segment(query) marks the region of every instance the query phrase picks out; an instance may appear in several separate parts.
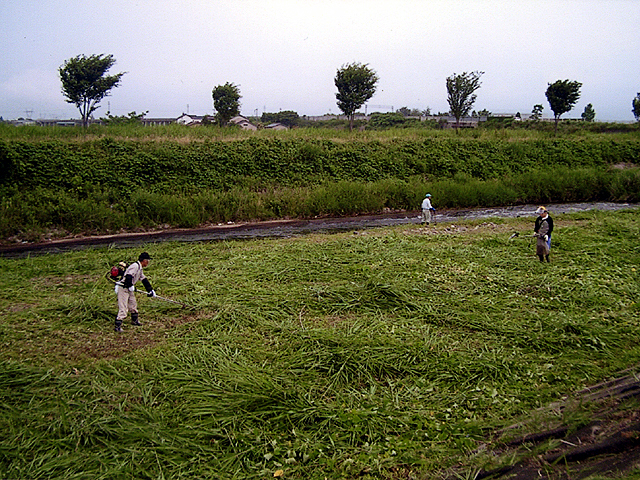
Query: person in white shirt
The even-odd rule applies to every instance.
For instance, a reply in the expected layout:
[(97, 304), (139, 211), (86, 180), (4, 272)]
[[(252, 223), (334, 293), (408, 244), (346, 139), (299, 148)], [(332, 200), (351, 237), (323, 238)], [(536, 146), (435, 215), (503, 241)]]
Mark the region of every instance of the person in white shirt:
[(429, 225), (432, 220), (435, 224), (435, 208), (431, 205), (431, 200), (432, 194), (427, 193), (422, 203), (422, 223), (428, 225)]
[(149, 281), (145, 276), (142, 269), (148, 265), (151, 258), (147, 252), (142, 252), (137, 261), (128, 266), (123, 276), (122, 280), (116, 283), (116, 290), (118, 301), (118, 313), (115, 322), (115, 332), (122, 332), (122, 323), (130, 311), (131, 313), (132, 325), (140, 326), (138, 315), (137, 303), (135, 295), (135, 285), (139, 280), (143, 284), (149, 297), (157, 296)]

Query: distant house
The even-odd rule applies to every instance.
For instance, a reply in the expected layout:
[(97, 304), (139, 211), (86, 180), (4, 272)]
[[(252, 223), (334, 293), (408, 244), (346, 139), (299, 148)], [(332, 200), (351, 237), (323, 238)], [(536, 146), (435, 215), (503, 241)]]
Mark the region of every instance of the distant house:
[(184, 113), (176, 119), (175, 118), (175, 122), (182, 125), (193, 126), (202, 124), (202, 122), (205, 116), (192, 115)]
[(272, 123), (264, 127), (265, 129), (280, 130), (288, 130), (289, 128), (281, 123), (275, 122), (277, 123)]
[(250, 130), (252, 131), (257, 130), (257, 127), (253, 124), (245, 117), (244, 117), (240, 115), (230, 119), (230, 123), (238, 126), (244, 130)]

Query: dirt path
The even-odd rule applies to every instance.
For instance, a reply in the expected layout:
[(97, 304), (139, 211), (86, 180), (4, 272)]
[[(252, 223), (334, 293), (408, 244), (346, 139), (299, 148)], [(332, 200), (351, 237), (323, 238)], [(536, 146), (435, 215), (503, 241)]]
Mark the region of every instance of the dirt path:
[[(419, 211), (413, 211), (351, 217), (329, 218), (320, 218), (304, 220), (280, 220), (250, 223), (235, 223), (215, 225), (192, 229), (173, 229), (144, 232), (97, 236), (83, 236), (32, 243), (28, 242), (11, 244), (7, 243), (0, 244), (0, 256), (9, 257), (21, 257), (32, 254), (55, 253), (70, 250), (105, 246), (109, 245), (121, 248), (130, 247), (142, 244), (170, 241), (192, 242), (275, 237), (287, 237), (317, 232), (344, 231), (395, 225), (420, 223)], [(527, 217), (534, 218), (535, 205), (520, 205), (516, 206), (447, 210), (437, 210), (437, 221), (441, 223), (452, 223), (460, 220), (477, 219), (496, 217), (508, 218)], [(638, 204), (603, 202), (552, 204), (547, 206), (552, 215), (556, 214), (592, 210), (611, 211), (637, 207)]]

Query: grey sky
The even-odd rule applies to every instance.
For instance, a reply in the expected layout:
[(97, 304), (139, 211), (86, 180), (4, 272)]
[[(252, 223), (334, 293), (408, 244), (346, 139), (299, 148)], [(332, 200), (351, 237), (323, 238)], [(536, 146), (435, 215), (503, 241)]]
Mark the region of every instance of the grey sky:
[(548, 84), (560, 79), (576, 80), (583, 84), (581, 97), (576, 107), (562, 118), (579, 118), (588, 102), (594, 105), (597, 121), (632, 121), (631, 102), (640, 90), (640, 0), (2, 0), (0, 7), (0, 115), (6, 119), (22, 117), (31, 111), (34, 118), (78, 118), (78, 110), (63, 99), (57, 70), (65, 60), (80, 54), (113, 54), (117, 62), (109, 73), (128, 72), (95, 114), (104, 117), (109, 106), (114, 115), (148, 111), (148, 117), (176, 117), (182, 113), (209, 114), (213, 112), (211, 92), (214, 86), (230, 82), (240, 86), (243, 115), (292, 109), (302, 115), (337, 113), (334, 79), (337, 69), (351, 61), (370, 65), (379, 75), (378, 91), (368, 104), (447, 111), (446, 78), (456, 72), (485, 71), (474, 109), (486, 109), (494, 113), (530, 113), (535, 103), (544, 105), (544, 116), (553, 116), (544, 94)]

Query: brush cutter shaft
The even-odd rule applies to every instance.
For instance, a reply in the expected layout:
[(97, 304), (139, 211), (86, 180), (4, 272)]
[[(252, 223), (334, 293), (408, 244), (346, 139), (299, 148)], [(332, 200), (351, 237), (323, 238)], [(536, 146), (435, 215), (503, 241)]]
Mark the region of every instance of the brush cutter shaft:
[(180, 305), (184, 307), (188, 306), (187, 305), (181, 302), (176, 301), (157, 295), (154, 296), (150, 298), (155, 298), (163, 301)]

